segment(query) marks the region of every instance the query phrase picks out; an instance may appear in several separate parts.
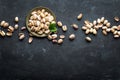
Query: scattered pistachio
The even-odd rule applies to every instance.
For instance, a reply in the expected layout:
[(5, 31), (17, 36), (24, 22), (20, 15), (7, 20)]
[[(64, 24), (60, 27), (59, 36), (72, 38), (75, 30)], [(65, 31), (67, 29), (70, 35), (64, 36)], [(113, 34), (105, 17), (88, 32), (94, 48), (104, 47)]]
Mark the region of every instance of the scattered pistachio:
[(53, 43), (57, 43), (58, 41), (55, 39), (52, 40)]
[(101, 21), (98, 17), (97, 22), (98, 24), (102, 22)]
[(62, 27), (62, 22), (60, 21), (58, 21), (57, 24), (59, 27)]
[(81, 20), (83, 16), (83, 14), (81, 12), (77, 17), (78, 20)]
[(78, 29), (78, 25), (77, 24), (73, 24), (71, 25), (76, 31)]
[(113, 28), (111, 28), (111, 32), (114, 33), (115, 31), (115, 29)]
[(9, 25), (8, 21), (7, 23), (6, 21), (3, 25), (4, 28), (7, 28)]
[(58, 39), (57, 43), (60, 44), (64, 43), (63, 42), (63, 39)]
[(119, 38), (120, 36), (118, 35), (114, 35), (114, 38)]
[(22, 28), (21, 26), (21, 29), (22, 31), (26, 29), (27, 28), (23, 26)]
[(47, 37), (50, 41), (51, 40), (53, 39), (51, 35), (47, 35), (49, 36)]
[(28, 43), (32, 43), (33, 39), (33, 37), (29, 37)]
[(109, 32), (111, 31), (111, 28), (107, 28), (106, 31)]
[(114, 19), (116, 22), (120, 21), (119, 17), (115, 16), (117, 17), (114, 17)]
[(75, 38), (75, 34), (70, 34), (69, 37), (70, 40), (74, 40)]
[(60, 35), (60, 38), (63, 39), (65, 38), (65, 35)]
[(105, 18), (103, 16), (101, 19), (101, 22), (104, 22)]
[(103, 24), (106, 25), (108, 22), (108, 20), (104, 20)]
[(14, 28), (17, 29), (18, 29), (19, 25), (18, 27), (18, 24), (15, 24)]
[(19, 20), (19, 18), (17, 17), (15, 17), (15, 22), (18, 22)]
[(6, 35), (4, 31), (0, 30), (0, 35), (3, 37)]
[(101, 32), (105, 35), (107, 35), (107, 34), (106, 30), (104, 30)]
[(103, 26), (102, 29), (105, 30), (108, 28), (105, 26)]
[(97, 23), (97, 21), (95, 19), (93, 22), (94, 27)]
[(82, 25), (82, 30), (87, 30), (87, 27), (83, 26)]
[(105, 26), (110, 27), (111, 24), (109, 22), (105, 24), (107, 25)]
[(90, 30), (88, 28), (85, 32), (85, 34), (89, 34), (90, 32)]
[(7, 32), (6, 35), (8, 36), (12, 36), (12, 33), (11, 32)]
[(52, 34), (51, 37), (52, 35), (52, 39), (56, 39), (57, 38), (57, 34)]
[(9, 32), (14, 32), (14, 28), (11, 26), (9, 26), (8, 29)]
[(115, 35), (119, 34), (118, 33), (117, 29), (116, 32), (115, 30), (113, 34)]
[(25, 34), (23, 33), (19, 33), (19, 40), (23, 40), (25, 38)]
[(63, 24), (62, 29), (64, 32), (67, 31), (67, 27), (68, 26), (64, 25)]
[(96, 29), (93, 29), (93, 34), (96, 35), (97, 33)]
[(86, 41), (91, 42), (92, 40), (90, 37), (86, 37), (85, 39)]
[(5, 23), (5, 21), (1, 21), (0, 26), (3, 26)]

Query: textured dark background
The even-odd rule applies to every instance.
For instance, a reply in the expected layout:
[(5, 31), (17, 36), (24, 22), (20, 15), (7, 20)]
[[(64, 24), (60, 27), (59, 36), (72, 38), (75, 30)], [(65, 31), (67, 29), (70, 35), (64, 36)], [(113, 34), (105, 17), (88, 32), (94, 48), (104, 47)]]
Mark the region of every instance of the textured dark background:
[[(63, 33), (60, 29), (59, 34), (65, 34), (67, 38), (65, 39), (63, 44), (61, 45), (53, 44), (45, 38), (44, 39), (38, 38), (34, 38), (34, 40), (32, 44), (28, 44), (27, 39), (28, 41), (28, 32), (24, 31), (26, 35), (26, 37), (23, 41), (19, 41), (18, 38), (17, 33), (18, 35), (19, 30), (15, 31), (13, 37), (9, 38), (10, 37), (0, 38), (0, 80), (120, 80), (120, 39), (114, 39), (112, 33), (107, 36), (103, 36), (100, 30), (97, 35), (97, 36), (90, 35), (93, 41), (90, 43), (88, 43), (84, 40), (85, 36), (84, 32), (81, 30), (75, 31), (69, 26), (73, 23), (77, 23), (81, 29), (81, 27), (85, 19), (92, 21), (98, 18), (103, 16), (107, 19), (113, 24), (111, 25), (116, 25), (120, 24), (120, 22), (118, 23), (114, 22), (113, 17), (115, 16), (119, 16), (120, 18), (120, 0), (0, 0), (0, 21), (3, 20), (9, 21), (11, 25), (14, 25), (14, 17), (17, 16), (21, 19), (19, 23), (20, 27), (25, 25), (25, 18), (29, 10), (30, 10), (35, 7), (40, 6), (44, 6), (49, 8), (54, 11), (57, 17), (57, 20), (61, 20), (62, 22), (68, 26), (68, 32), (64, 33)], [(70, 34), (72, 33), (76, 34), (76, 38), (73, 42), (68, 40), (68, 35)], [(81, 11), (84, 15), (83, 19), (80, 21), (76, 21), (76, 17)]]

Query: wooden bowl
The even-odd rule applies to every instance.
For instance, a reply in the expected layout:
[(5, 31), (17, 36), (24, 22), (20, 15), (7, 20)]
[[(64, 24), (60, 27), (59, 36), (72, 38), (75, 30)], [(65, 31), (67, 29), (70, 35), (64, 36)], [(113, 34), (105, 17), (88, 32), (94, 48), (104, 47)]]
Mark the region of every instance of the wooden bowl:
[(32, 36), (41, 37), (45, 37), (49, 34), (42, 33), (44, 34), (41, 34), (41, 35), (31, 31), (31, 30), (28, 25), (28, 22), (32, 12), (36, 10), (39, 10), (46, 9), (44, 10), (51, 14), (54, 18), (54, 21), (56, 21), (56, 17), (54, 13), (52, 12), (53, 11), (48, 8), (41, 6), (40, 7), (36, 7), (31, 10), (30, 11), (27, 15), (26, 20), (26, 26), (28, 30), (32, 35)]

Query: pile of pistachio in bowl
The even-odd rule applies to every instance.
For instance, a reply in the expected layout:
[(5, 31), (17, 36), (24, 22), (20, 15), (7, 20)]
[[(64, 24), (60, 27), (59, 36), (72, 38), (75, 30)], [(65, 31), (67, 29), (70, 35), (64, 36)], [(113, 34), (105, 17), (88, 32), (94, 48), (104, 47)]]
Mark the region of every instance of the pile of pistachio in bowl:
[(28, 30), (33, 36), (40, 37), (44, 37), (48, 36), (51, 32), (56, 32), (57, 31), (56, 24), (56, 18), (53, 12), (49, 9), (45, 7), (37, 7), (33, 9), (32, 9), (27, 16), (26, 21), (26, 25)]

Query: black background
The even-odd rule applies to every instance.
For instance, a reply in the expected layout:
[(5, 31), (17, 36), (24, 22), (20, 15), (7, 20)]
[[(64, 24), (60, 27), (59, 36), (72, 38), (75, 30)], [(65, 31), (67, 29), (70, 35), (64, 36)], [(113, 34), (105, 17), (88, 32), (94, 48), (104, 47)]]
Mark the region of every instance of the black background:
[[(113, 17), (115, 16), (119, 16), (120, 18), (120, 0), (0, 0), (0, 21), (3, 20), (7, 21), (11, 24), (9, 25), (14, 25), (14, 16), (18, 16), (20, 20), (19, 23), (19, 27), (25, 26), (25, 18), (28, 12), (33, 8), (39, 6), (44, 6), (50, 8), (56, 15), (58, 20), (62, 21), (63, 23), (64, 24), (68, 26), (68, 31), (65, 33), (62, 32), (60, 28), (59, 29), (58, 33), (60, 34), (64, 34), (66, 35), (66, 39), (65, 39), (63, 44), (61, 45), (53, 44), (45, 38), (34, 38), (33, 42), (32, 44), (28, 44), (28, 33), (29, 32), (25, 31), (23, 32), (26, 34), (26, 38), (22, 41), (18, 41), (18, 32), (22, 32), (19, 30), (15, 31), (12, 37), (11, 38), (7, 37), (3, 38), (0, 38), (0, 80), (120, 80), (120, 39), (114, 39), (112, 33), (107, 36), (102, 35), (101, 31), (100, 29), (97, 35), (97, 36), (90, 35), (91, 39), (92, 37), (92, 42), (88, 43), (84, 40), (86, 35), (84, 33), (81, 29), (82, 24), (83, 26), (83, 21), (87, 19), (88, 20), (92, 21), (103, 16), (110, 21), (112, 25), (116, 25), (120, 24), (120, 22), (118, 23), (114, 22)], [(76, 31), (69, 26), (73, 23), (77, 23), (80, 27), (78, 31)], [(68, 36), (68, 35), (72, 33), (76, 34), (76, 39), (73, 41), (69, 41)], [(84, 16), (82, 20), (77, 22), (76, 17), (80, 12), (82, 12)]]

